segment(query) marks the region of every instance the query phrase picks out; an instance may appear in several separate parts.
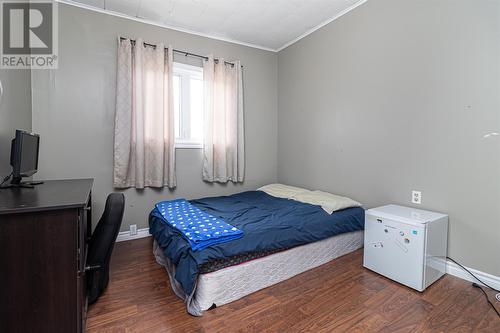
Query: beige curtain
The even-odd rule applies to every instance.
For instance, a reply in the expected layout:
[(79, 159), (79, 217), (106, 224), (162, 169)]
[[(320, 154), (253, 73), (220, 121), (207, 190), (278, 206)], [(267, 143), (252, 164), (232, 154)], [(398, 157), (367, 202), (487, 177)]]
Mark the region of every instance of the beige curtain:
[(216, 62), (212, 56), (204, 62), (204, 141), (203, 180), (210, 182), (244, 182), (244, 128), (243, 105), (243, 93), (242, 72), (240, 62), (235, 60), (234, 66), (225, 63), (223, 58)]
[(134, 187), (138, 188), (151, 187), (167, 187), (172, 188), (176, 186), (175, 165), (175, 147), (173, 92), (173, 55), (172, 48), (165, 49), (164, 45), (160, 44), (155, 47), (145, 46), (142, 40), (138, 39), (134, 44), (129, 40), (119, 40), (118, 53), (114, 144), (114, 187), (121, 188)]

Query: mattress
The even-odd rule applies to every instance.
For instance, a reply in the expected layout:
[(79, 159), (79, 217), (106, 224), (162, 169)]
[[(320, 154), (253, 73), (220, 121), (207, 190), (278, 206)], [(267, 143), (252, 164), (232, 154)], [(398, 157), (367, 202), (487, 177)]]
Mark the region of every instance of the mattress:
[(364, 210), (360, 207), (353, 207), (337, 211), (331, 214), (326, 213), (321, 206), (288, 199), (274, 197), (262, 191), (247, 191), (228, 196), (204, 198), (190, 201), (191, 204), (213, 216), (222, 220), (243, 232), (243, 237), (231, 241), (212, 245), (200, 251), (194, 251), (184, 236), (167, 222), (156, 206), (149, 215), (150, 232), (161, 248), (165, 256), (169, 258), (176, 267), (175, 278), (183, 288), (185, 294), (192, 295), (200, 273), (207, 273), (205, 264), (213, 265), (213, 261), (219, 261), (224, 267), (226, 259), (238, 261), (238, 256), (245, 256), (259, 252), (280, 251), (326, 239), (340, 234), (357, 231), (364, 229)]
[(232, 302), (252, 293), (288, 279), (296, 275), (326, 263), (334, 259), (359, 249), (363, 246), (363, 231), (356, 231), (341, 234), (319, 241), (296, 247), (216, 271), (199, 275), (193, 293), (189, 295), (185, 295), (180, 285), (173, 277), (175, 273), (175, 268), (165, 256), (155, 240), (153, 246), (153, 251), (157, 261), (160, 265), (164, 266), (168, 273), (173, 291), (186, 302), (188, 313), (197, 316), (201, 316), (203, 312), (213, 306), (220, 306)]

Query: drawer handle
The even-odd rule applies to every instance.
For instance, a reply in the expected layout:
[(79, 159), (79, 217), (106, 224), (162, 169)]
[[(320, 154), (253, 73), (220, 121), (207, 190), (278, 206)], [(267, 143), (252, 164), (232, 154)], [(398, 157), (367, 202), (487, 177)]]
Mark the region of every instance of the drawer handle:
[(100, 265), (96, 265), (92, 266), (93, 265), (89, 265), (85, 266), (85, 272), (97, 270), (101, 268), (101, 266)]
[(79, 270), (78, 271), (78, 276), (82, 276), (85, 273), (96, 270), (100, 269), (101, 267), (100, 265), (96, 265), (92, 266), (90, 265), (88, 265), (84, 267), (83, 271)]

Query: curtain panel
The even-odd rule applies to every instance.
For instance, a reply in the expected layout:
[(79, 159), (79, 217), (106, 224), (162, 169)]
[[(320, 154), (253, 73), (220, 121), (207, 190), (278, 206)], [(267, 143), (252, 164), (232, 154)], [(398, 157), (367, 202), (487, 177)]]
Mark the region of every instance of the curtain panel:
[(204, 181), (225, 183), (229, 181), (234, 182), (243, 182), (245, 165), (244, 146), (243, 86), (241, 63), (235, 60), (234, 65), (226, 64), (222, 58), (215, 61), (211, 55), (204, 62), (204, 144), (202, 177)]
[(145, 45), (140, 38), (134, 43), (127, 39), (119, 41), (118, 51), (114, 145), (114, 187), (121, 188), (168, 187), (173, 189), (176, 185), (175, 162), (175, 140), (173, 94), (173, 53), (170, 45), (166, 50), (163, 44), (159, 44), (155, 47)]

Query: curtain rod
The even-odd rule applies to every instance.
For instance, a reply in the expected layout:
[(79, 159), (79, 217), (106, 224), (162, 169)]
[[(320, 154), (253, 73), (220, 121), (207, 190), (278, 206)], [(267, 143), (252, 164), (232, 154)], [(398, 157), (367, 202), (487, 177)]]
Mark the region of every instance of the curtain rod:
[[(186, 56), (190, 56), (200, 58), (206, 60), (210, 59), (209, 58), (209, 57), (189, 52), (175, 49), (172, 51), (180, 54), (184, 54)], [(120, 41), (123, 40), (130, 40), (132, 44), (136, 44), (136, 40), (124, 37), (120, 37)], [(144, 46), (149, 46), (155, 48), (157, 47), (157, 45), (144, 42), (143, 41)], [(234, 67), (234, 63), (228, 61), (224, 61), (226, 65), (230, 65)], [(218, 62), (218, 59), (214, 59), (215, 62)], [(240, 67), (243, 68), (243, 66)]]

